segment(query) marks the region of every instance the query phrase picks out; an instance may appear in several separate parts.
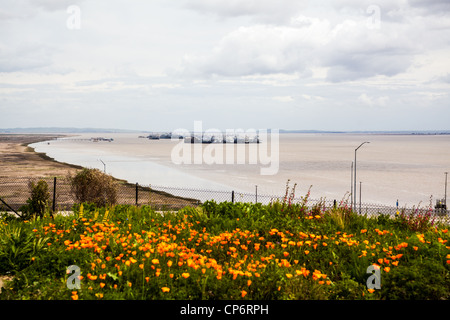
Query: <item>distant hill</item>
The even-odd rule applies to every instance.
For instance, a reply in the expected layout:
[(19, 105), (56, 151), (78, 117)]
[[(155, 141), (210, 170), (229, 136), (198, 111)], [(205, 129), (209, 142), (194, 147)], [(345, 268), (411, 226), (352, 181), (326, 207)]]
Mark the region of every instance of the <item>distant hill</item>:
[[(4, 129), (0, 128), (0, 133), (40, 133), (40, 134), (47, 133), (103, 133), (152, 133), (148, 130), (144, 131), (140, 130), (118, 129), (110, 128), (86, 128), (64, 127), (32, 127), (30, 128), (8, 128)], [(446, 135), (450, 134), (450, 130), (416, 130), (394, 131), (342, 131), (320, 130), (300, 130), (280, 129), (279, 133), (316, 133), (339, 134), (386, 134), (419, 135)]]
[(80, 128), (68, 127), (70, 128), (64, 127), (34, 127), (30, 128), (14, 128), (0, 129), (0, 133), (134, 133), (141, 132), (143, 131), (132, 130), (118, 129), (96, 128)]

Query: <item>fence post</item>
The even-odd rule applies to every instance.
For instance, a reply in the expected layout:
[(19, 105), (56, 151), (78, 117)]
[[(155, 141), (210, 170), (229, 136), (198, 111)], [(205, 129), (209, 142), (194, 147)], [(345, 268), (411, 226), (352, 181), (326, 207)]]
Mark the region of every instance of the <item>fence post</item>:
[(258, 201), (258, 187), (259, 186), (255, 185), (255, 189), (256, 187), (255, 192), (255, 203), (259, 202)]
[(136, 206), (138, 206), (138, 183), (136, 183), (136, 195), (135, 196)]
[(22, 215), (20, 214), (10, 206), (1, 198), (0, 199), (0, 200), (3, 204), (17, 215), (20, 217), (22, 217)]
[(52, 211), (54, 214), (56, 207), (56, 187), (57, 179), (58, 178), (54, 177), (53, 190), (53, 196)]
[(234, 191), (232, 191), (231, 196), (231, 200), (233, 204), (234, 202)]

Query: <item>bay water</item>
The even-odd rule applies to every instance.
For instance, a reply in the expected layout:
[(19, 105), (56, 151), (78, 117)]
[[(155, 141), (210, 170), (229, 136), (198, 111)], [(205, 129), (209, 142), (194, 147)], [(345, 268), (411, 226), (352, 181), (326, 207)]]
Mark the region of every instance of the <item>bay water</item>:
[[(287, 180), (292, 187), (296, 183), (296, 197), (305, 195), (310, 188), (312, 200), (322, 198), (339, 201), (349, 193), (353, 187), (352, 178), (352, 166), (355, 159), (355, 150), (363, 141), (371, 142), (358, 149), (356, 165), (357, 199), (365, 203), (395, 206), (398, 199), (399, 207), (428, 206), (431, 197), (433, 203), (445, 195), (445, 172), (450, 172), (450, 135), (355, 134), (339, 133), (280, 133), (278, 146), (272, 145), (270, 151), (277, 155), (278, 161), (275, 174), (267, 175), (261, 174), (261, 168), (267, 168), (268, 164), (261, 161), (251, 164), (248, 156), (245, 163), (239, 164), (235, 161), (228, 163), (181, 163), (174, 162), (174, 150), (181, 147), (182, 140), (173, 141), (169, 139), (153, 140), (140, 137), (148, 134), (130, 133), (109, 133), (96, 134), (88, 133), (30, 145), (38, 152), (43, 152), (57, 161), (99, 169), (131, 183), (159, 186), (253, 193), (281, 196), (285, 194)], [(93, 142), (91, 138), (99, 136), (106, 138), (113, 138), (113, 142), (103, 141)], [(209, 145), (203, 143), (200, 150), (204, 155)], [(260, 148), (261, 145), (253, 146), (246, 144), (243, 148)]]

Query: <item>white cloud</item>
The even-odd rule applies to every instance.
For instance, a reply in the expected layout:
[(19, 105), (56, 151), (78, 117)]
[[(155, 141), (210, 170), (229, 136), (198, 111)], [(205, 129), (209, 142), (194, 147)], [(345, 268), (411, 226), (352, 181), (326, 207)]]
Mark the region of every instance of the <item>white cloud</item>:
[(405, 28), (392, 23), (384, 25), (382, 30), (369, 30), (365, 16), (357, 20), (346, 20), (334, 25), (329, 20), (305, 16), (301, 15), (290, 20), (290, 25), (282, 25), (261, 24), (238, 28), (229, 33), (220, 40), (210, 53), (199, 56), (192, 55), (185, 57), (183, 67), (185, 72), (195, 75), (241, 76), (276, 73), (297, 73), (304, 77), (311, 77), (314, 70), (326, 68), (328, 80), (335, 82), (368, 78), (378, 75), (392, 76), (407, 70), (417, 49), (415, 41), (410, 37), (409, 32), (417, 30), (413, 28)]
[(295, 99), (291, 96), (276, 96), (272, 98), (273, 100), (281, 102), (293, 102), (294, 100)]
[(311, 101), (321, 101), (325, 100), (325, 98), (317, 95), (302, 94), (301, 97), (306, 100)]
[(314, 64), (314, 51), (316, 46), (320, 44), (327, 31), (327, 22), (316, 19), (305, 19), (301, 20), (307, 22), (308, 26), (299, 25), (300, 18), (293, 20), (293, 26), (281, 26), (261, 24), (238, 28), (221, 39), (209, 55), (201, 56), (186, 56), (184, 62), (185, 69), (189, 72), (196, 71), (200, 74), (208, 75), (215, 74), (229, 76), (244, 76), (251, 75), (285, 73), (290, 74), (294, 73), (310, 75), (309, 66)]
[(389, 101), (389, 97), (385, 96), (375, 97), (370, 96), (365, 93), (363, 93), (358, 97), (358, 101), (359, 101), (365, 105), (370, 106), (382, 106), (382, 107), (386, 106)]
[(276, 1), (270, 0), (198, 0), (186, 0), (185, 7), (203, 14), (213, 14), (222, 18), (227, 18), (249, 16), (254, 18), (259, 21), (272, 22), (284, 21), (306, 7), (307, 0), (280, 0)]
[(33, 70), (49, 66), (52, 64), (52, 57), (54, 49), (49, 46), (42, 44), (34, 43), (20, 44), (16, 47), (12, 47), (0, 44), (0, 72), (14, 72), (26, 70)]
[[(357, 130), (368, 124), (360, 119), (391, 119), (391, 115), (411, 119), (400, 125), (406, 126), (414, 123), (422, 127), (448, 126), (445, 119), (449, 118), (450, 66), (450, 12), (446, 9), (448, 1), (396, 0), (340, 0), (325, 2), (289, 0), (183, 0), (177, 1), (155, 0), (129, 3), (124, 0), (108, 1), (5, 0), (0, 3), (0, 107), (2, 122), (12, 126), (48, 124), (85, 125), (94, 126), (108, 120), (108, 126), (151, 128), (156, 127), (188, 127), (192, 121), (200, 118), (211, 123), (210, 127), (290, 127), (307, 126), (311, 129)], [(82, 19), (80, 30), (67, 30), (67, 5), (80, 5)], [(368, 25), (371, 4), (380, 9), (380, 25)], [(372, 124), (386, 129), (395, 122), (385, 120)]]

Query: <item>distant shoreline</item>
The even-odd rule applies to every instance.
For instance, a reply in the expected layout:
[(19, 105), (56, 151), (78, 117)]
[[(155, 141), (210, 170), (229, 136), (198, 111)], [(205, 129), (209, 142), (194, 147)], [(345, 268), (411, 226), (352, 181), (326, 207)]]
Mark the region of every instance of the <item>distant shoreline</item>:
[[(154, 133), (171, 132), (169, 131), (138, 130), (118, 129), (93, 128), (53, 127), (35, 127), (33, 128), (12, 128), (0, 129), (0, 134), (20, 134), (24, 135), (28, 134), (35, 135), (39, 134), (52, 135), (66, 135), (88, 133)], [(284, 134), (282, 133), (316, 134), (352, 134), (385, 135), (450, 135), (450, 130), (444, 129), (446, 130), (364, 130), (350, 131), (328, 130), (308, 130), (286, 129), (279, 129), (279, 133)], [(268, 133), (272, 129), (267, 129)]]
[[(63, 178), (74, 175), (85, 167), (82, 166), (60, 162), (48, 156), (44, 153), (36, 152), (29, 144), (54, 140), (55, 139), (70, 136), (61, 134), (56, 135), (46, 134), (4, 134), (0, 133), (0, 157), (3, 159), (0, 163), (0, 182), (12, 183), (8, 191), (13, 194), (12, 198), (19, 197), (26, 199), (28, 196), (28, 188), (24, 188), (19, 182), (25, 178), (33, 179), (58, 177)], [(155, 205), (168, 203), (182, 205), (191, 205), (198, 200), (176, 196), (163, 191), (153, 190), (147, 187), (141, 186), (142, 190), (147, 192), (151, 190), (155, 197), (153, 200)], [(113, 179), (123, 186), (122, 188), (129, 189), (129, 194), (134, 195), (137, 186), (125, 180), (113, 176)], [(10, 200), (11, 196), (5, 199)]]
[(33, 143), (55, 140), (55, 139), (69, 136), (61, 134), (0, 134), (0, 154), (2, 158), (0, 165), (0, 178), (28, 177), (32, 178), (37, 177), (60, 176), (66, 176), (79, 170), (83, 167), (71, 164), (59, 162), (43, 153), (38, 153), (29, 145)]

